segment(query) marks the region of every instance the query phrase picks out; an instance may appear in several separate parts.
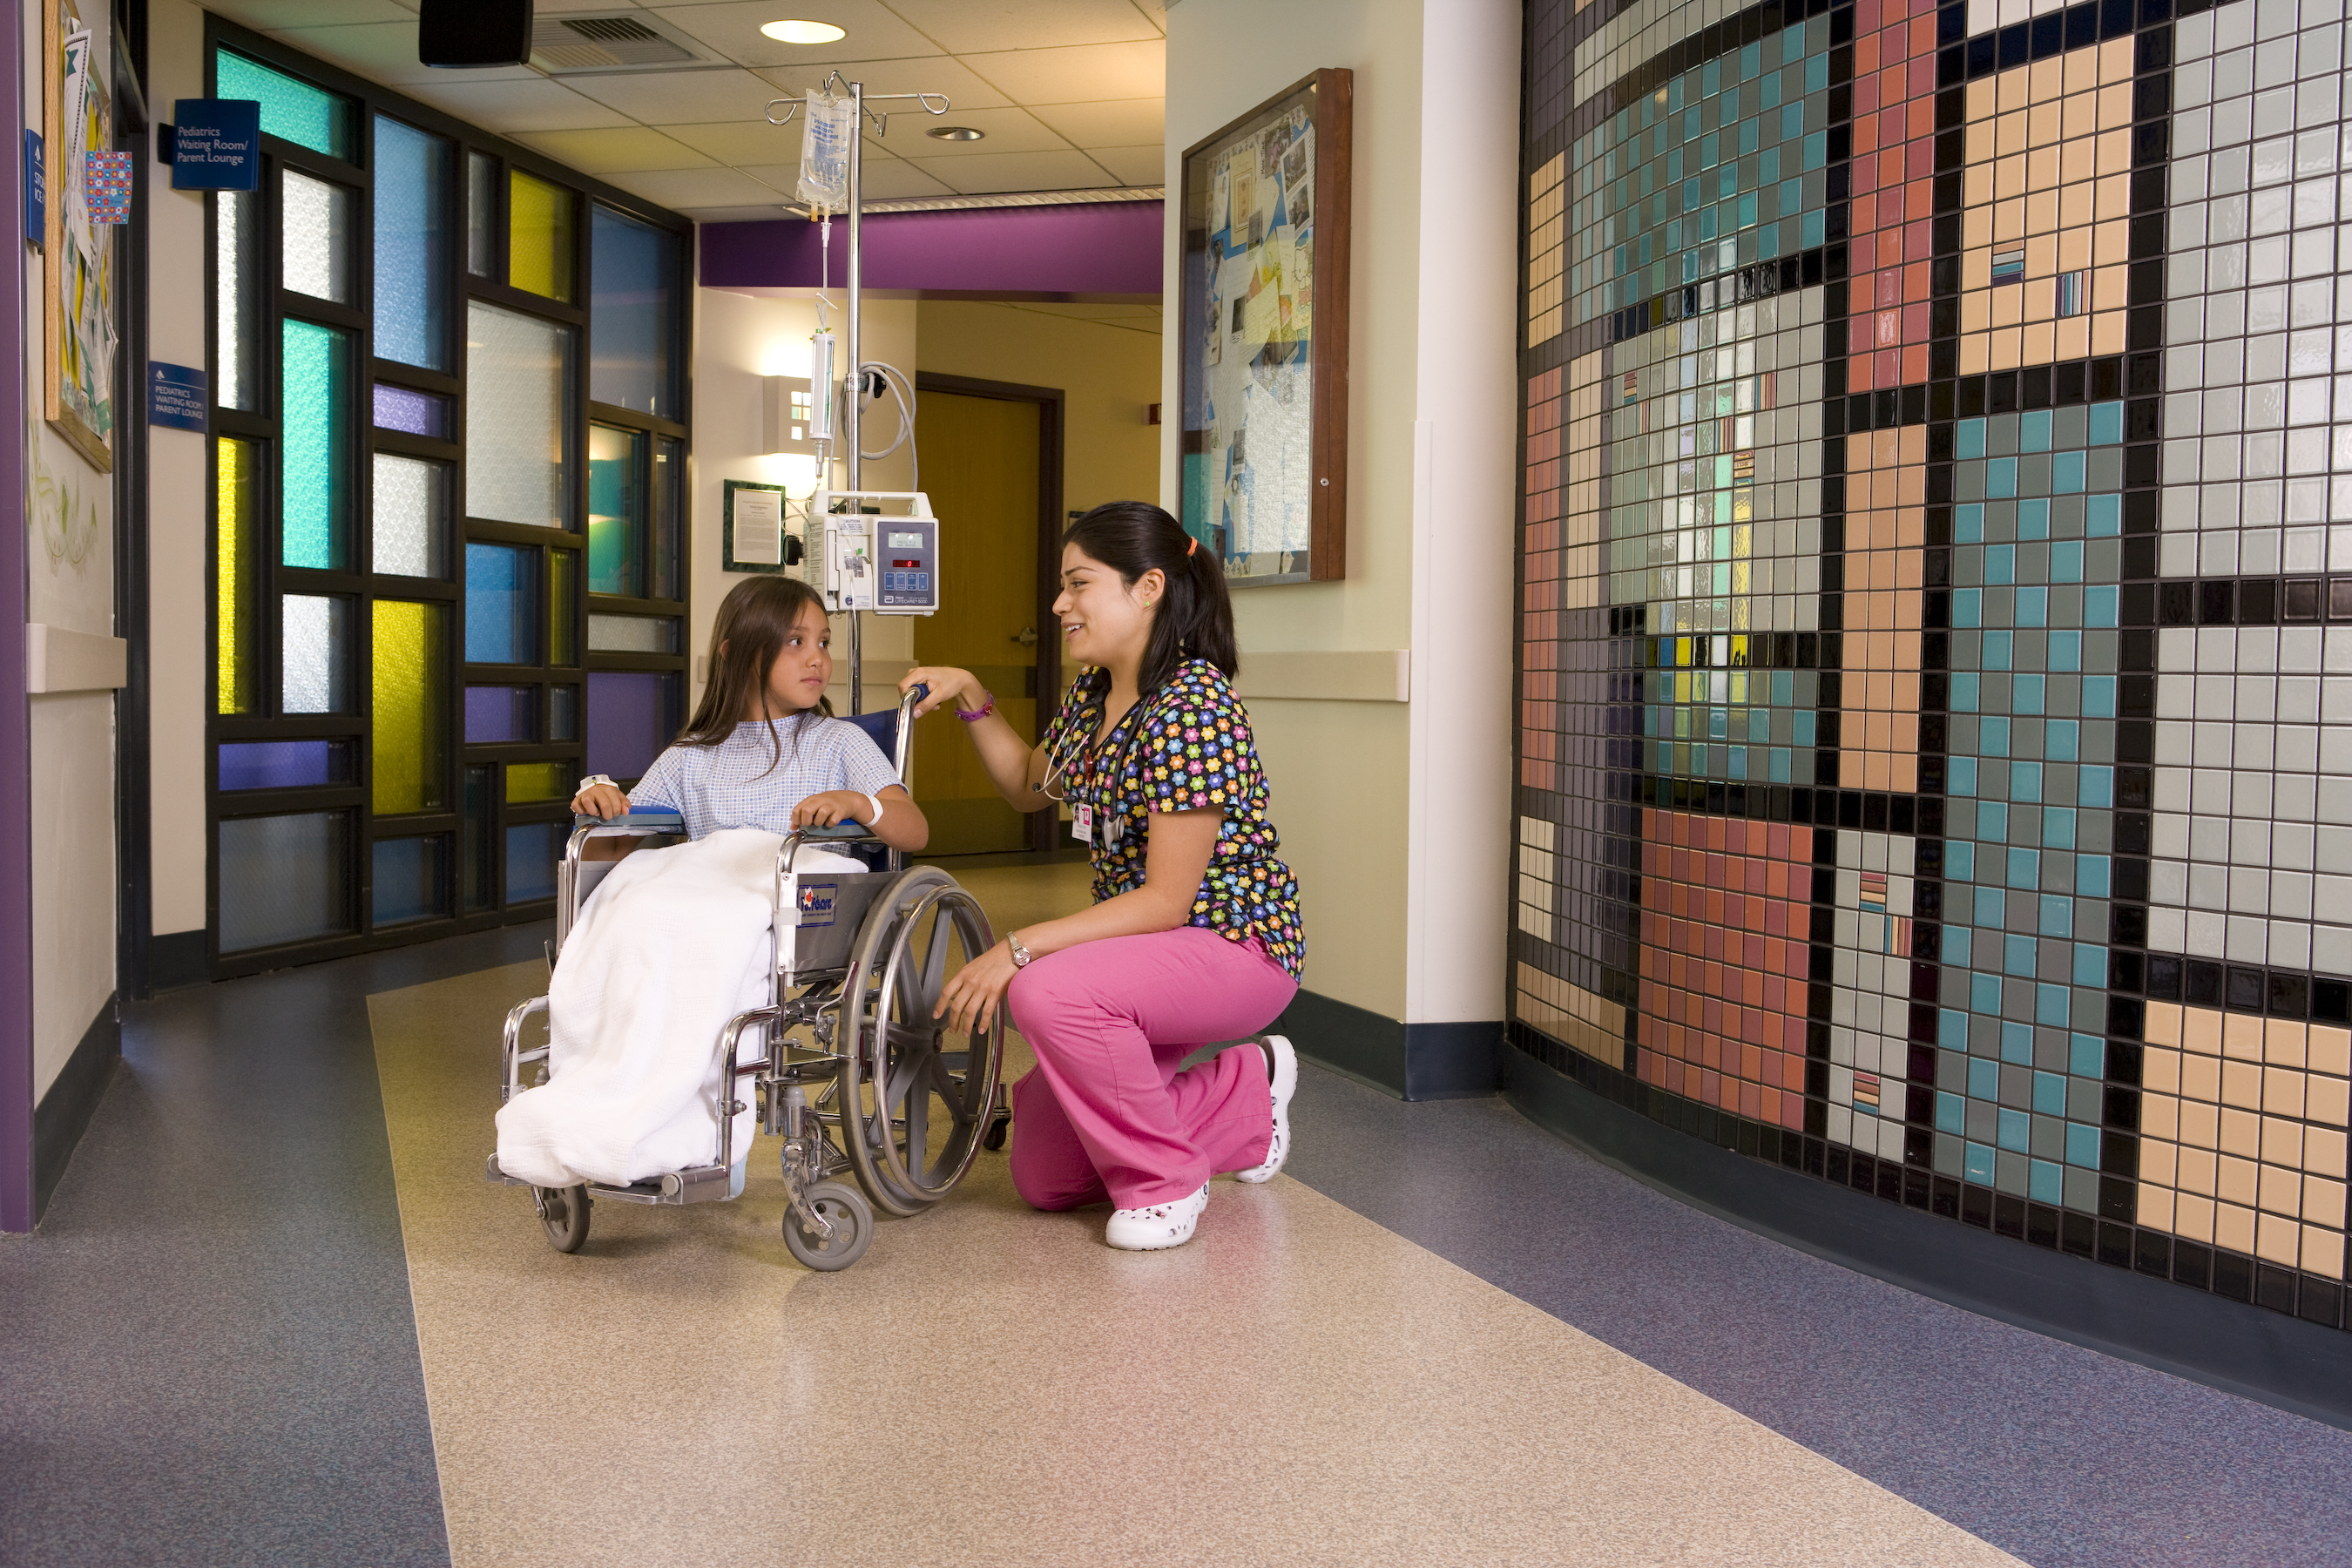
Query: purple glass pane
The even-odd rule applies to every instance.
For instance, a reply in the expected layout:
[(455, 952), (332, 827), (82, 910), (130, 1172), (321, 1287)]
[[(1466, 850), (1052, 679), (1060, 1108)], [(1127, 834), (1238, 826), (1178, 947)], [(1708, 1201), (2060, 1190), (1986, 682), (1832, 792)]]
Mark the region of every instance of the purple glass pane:
[(639, 778), (671, 738), (675, 676), (654, 673), (591, 672), (587, 679), (587, 752), (589, 772), (605, 773), (619, 780)]
[(539, 739), (536, 719), (535, 687), (467, 686), (465, 694), (465, 740), (469, 743), (509, 742), (532, 742)]
[(323, 741), (224, 743), (219, 748), (219, 788), (224, 791), (316, 786), (351, 782), (350, 742)]
[(373, 386), (373, 423), (375, 427), (446, 440), (449, 426), (447, 398), (379, 382)]

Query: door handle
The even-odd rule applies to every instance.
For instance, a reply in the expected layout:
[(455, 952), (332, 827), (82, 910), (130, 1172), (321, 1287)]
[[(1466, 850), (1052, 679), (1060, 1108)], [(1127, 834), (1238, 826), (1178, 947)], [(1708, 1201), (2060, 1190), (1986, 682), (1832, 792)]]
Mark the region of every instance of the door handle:
[(1040, 635), (1036, 627), (1033, 625), (1015, 634), (1010, 639), (1026, 647), (1034, 647), (1040, 640)]

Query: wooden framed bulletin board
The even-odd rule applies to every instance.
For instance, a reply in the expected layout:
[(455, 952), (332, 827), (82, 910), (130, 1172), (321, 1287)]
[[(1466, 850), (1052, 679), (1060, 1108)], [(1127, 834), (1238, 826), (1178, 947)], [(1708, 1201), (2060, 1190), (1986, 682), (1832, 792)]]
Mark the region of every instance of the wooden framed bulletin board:
[(1181, 174), (1182, 270), (1180, 324), (1183, 404), (1180, 437), (1182, 521), (1189, 533), (1217, 550), (1230, 583), (1236, 587), (1332, 580), (1345, 576), (1352, 76), (1349, 69), (1317, 71), (1184, 152)]
[(44, 0), (43, 123), (46, 219), (43, 236), (45, 415), (49, 424), (101, 473), (111, 469), (115, 419), (113, 390), (117, 339), (113, 226), (93, 224), (88, 200), (88, 155), (112, 146), (111, 108), (104, 73), (97, 67), (94, 33), (76, 0)]

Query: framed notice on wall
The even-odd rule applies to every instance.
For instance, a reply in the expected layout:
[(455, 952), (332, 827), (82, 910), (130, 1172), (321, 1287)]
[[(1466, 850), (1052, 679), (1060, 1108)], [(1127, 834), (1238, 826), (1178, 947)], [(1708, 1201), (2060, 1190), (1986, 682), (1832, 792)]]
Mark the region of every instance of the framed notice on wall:
[(1244, 586), (1337, 579), (1345, 576), (1351, 72), (1322, 68), (1185, 151), (1182, 163), (1181, 215), (1184, 246), (1180, 322), (1183, 409), (1180, 437), (1182, 521), (1189, 533), (1217, 550), (1231, 584)]
[(730, 572), (781, 573), (796, 561), (798, 542), (787, 533), (785, 524), (786, 492), (783, 486), (730, 479), (723, 481), (722, 570)]
[(110, 150), (112, 132), (110, 103), (94, 50), (94, 36), (76, 0), (44, 0), (44, 130), (47, 192), (44, 247), (44, 413), (50, 425), (101, 472), (111, 468), (115, 418), (113, 390), (117, 347), (113, 226), (97, 221), (89, 201), (92, 156)]

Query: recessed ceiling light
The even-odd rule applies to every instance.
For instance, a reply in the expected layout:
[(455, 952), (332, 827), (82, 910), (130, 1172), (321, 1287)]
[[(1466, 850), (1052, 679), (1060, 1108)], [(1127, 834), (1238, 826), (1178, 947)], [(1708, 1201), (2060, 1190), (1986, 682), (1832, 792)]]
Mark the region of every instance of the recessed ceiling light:
[(845, 37), (845, 29), (830, 23), (803, 19), (785, 19), (767, 23), (759, 29), (763, 35), (777, 41), (798, 45), (815, 45), (834, 42)]
[(947, 142), (976, 142), (984, 138), (985, 132), (978, 129), (965, 126), (947, 126), (929, 130), (925, 132), (930, 138)]

